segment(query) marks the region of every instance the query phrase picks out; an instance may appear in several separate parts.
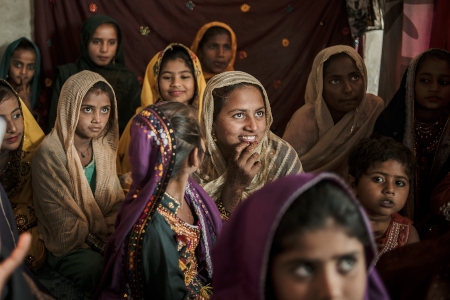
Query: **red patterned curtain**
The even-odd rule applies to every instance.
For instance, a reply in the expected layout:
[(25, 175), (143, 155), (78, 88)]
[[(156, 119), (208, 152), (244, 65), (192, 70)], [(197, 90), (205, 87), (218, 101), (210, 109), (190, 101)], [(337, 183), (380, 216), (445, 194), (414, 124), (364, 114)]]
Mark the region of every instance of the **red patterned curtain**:
[(294, 111), (304, 103), (304, 92), (308, 75), (315, 55), (325, 47), (338, 44), (353, 44), (348, 24), (345, 1), (315, 0), (317, 1), (271, 0), (250, 0), (246, 1), (228, 0), (219, 1), (207, 0), (147, 0), (129, 0), (125, 1), (111, 0), (34, 0), (35, 10), (35, 40), (41, 50), (45, 75), (48, 79), (52, 79), (54, 68), (59, 65), (75, 61), (79, 57), (80, 31), (83, 21), (95, 14), (104, 14), (109, 15), (118, 21), (124, 33), (124, 47), (127, 67), (142, 78), (147, 64), (155, 53), (161, 50), (170, 42), (179, 42), (190, 46), (198, 29), (207, 22), (220, 21), (229, 24), (235, 31), (238, 43), (238, 51), (235, 69), (250, 73), (260, 80), (267, 90), (274, 115), (273, 131), (281, 136), (286, 125)]

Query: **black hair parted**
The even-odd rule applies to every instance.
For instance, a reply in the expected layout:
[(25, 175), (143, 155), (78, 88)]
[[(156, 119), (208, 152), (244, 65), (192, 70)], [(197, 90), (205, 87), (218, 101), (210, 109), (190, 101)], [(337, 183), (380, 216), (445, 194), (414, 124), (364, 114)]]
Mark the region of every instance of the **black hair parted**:
[(376, 135), (370, 138), (363, 139), (350, 151), (348, 159), (349, 175), (353, 176), (355, 181), (355, 185), (357, 185), (362, 175), (367, 173), (368, 169), (376, 163), (382, 163), (391, 160), (396, 161), (404, 166), (404, 170), (409, 179), (410, 184), (414, 179), (414, 175), (415, 161), (412, 152), (404, 145), (396, 141), (390, 137)]

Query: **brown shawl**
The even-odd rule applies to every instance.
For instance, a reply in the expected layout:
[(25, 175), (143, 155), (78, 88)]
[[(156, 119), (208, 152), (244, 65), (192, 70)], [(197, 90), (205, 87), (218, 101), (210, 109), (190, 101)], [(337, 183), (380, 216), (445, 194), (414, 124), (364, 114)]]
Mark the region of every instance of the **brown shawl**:
[(96, 188), (93, 194), (85, 175), (73, 142), (82, 100), (92, 86), (98, 81), (108, 82), (98, 74), (90, 71), (83, 71), (69, 78), (62, 89), (58, 106), (58, 112), (55, 127), (50, 134), (46, 137), (37, 151), (32, 164), (33, 174), (32, 182), (34, 191), (34, 200), (39, 230), (47, 249), (56, 256), (60, 256), (78, 248), (89, 248), (85, 241), (89, 232), (94, 234), (105, 242), (114, 229), (114, 222), (124, 196), (123, 192), (116, 174), (115, 162), (118, 140), (117, 108), (114, 118), (115, 122), (113, 128), (105, 135), (92, 140), (92, 147), (95, 159), (96, 175)]
[(323, 65), (333, 54), (346, 53), (355, 61), (364, 81), (365, 89), (367, 88), (367, 71), (362, 59), (354, 49), (348, 46), (339, 45), (327, 48), (321, 51), (315, 58), (311, 72), (308, 79), (305, 95), (305, 105), (295, 112), (286, 128), (283, 138), (295, 148), (306, 172), (333, 171), (345, 176), (347, 172), (347, 157), (350, 150), (362, 139), (370, 136), (377, 118), (386, 105), (380, 97), (366, 93), (357, 109), (347, 113), (336, 125), (322, 95), (323, 89)]

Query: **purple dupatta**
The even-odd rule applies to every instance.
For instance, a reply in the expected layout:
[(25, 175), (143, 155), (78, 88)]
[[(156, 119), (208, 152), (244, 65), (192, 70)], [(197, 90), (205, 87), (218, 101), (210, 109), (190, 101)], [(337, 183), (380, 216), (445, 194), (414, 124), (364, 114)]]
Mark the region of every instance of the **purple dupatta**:
[[(169, 120), (158, 107), (166, 103), (160, 102), (145, 109), (133, 119), (130, 131), (131, 140), (129, 150), (133, 182), (117, 217), (116, 224), (116, 230), (110, 237), (105, 252), (103, 276), (97, 292), (101, 294), (99, 299), (123, 299), (124, 294), (128, 292), (126, 285), (127, 283), (132, 293), (140, 294), (139, 288), (142, 277), (142, 268), (138, 263), (141, 253), (142, 239), (146, 226), (150, 221), (163, 196), (172, 172), (176, 150), (176, 139), (174, 131)], [(187, 202), (195, 211), (199, 219), (201, 231), (201, 239), (197, 251), (199, 267), (198, 271), (201, 276), (211, 278), (212, 274), (212, 266), (209, 252), (221, 228), (222, 222), (220, 215), (214, 202), (194, 180), (189, 179), (186, 189), (185, 198)]]
[[(347, 194), (352, 195), (344, 183), (335, 175), (328, 173), (306, 173), (287, 176), (268, 184), (253, 194), (239, 206), (225, 225), (212, 254), (214, 270), (213, 283), (213, 300), (232, 299), (265, 299), (265, 287), (271, 246), (274, 235), (281, 219), (292, 203), (304, 192), (321, 181), (332, 181)], [(370, 242), (365, 248), (366, 263), (368, 279), (364, 300), (390, 299), (374, 267), (374, 260), (376, 252), (376, 246), (371, 232), (369, 220), (356, 199), (352, 197), (363, 218)]]

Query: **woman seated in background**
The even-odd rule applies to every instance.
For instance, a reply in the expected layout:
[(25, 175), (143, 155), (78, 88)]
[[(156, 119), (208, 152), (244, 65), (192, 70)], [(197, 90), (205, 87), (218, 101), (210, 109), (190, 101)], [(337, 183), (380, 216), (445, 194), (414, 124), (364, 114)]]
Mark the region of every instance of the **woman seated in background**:
[[(206, 84), (202, 76), (202, 69), (198, 59), (187, 47), (181, 44), (173, 43), (154, 56), (147, 67), (142, 89), (141, 100), (141, 106), (135, 111), (138, 113), (149, 105), (162, 101), (173, 101), (187, 104), (199, 109), (198, 114), (200, 117), (201, 103), (204, 89)], [(128, 148), (130, 141), (130, 134), (131, 118), (120, 140), (117, 161), (117, 170), (118, 174), (124, 174), (131, 171), (131, 169), (128, 152)]]
[(371, 232), (371, 227), (364, 212), (347, 187), (337, 176), (325, 173), (319, 174), (310, 173), (288, 176), (267, 185), (250, 196), (233, 214), (219, 237), (212, 256), (214, 269), (213, 284), (214, 294), (212, 299), (349, 299), (361, 300), (366, 299), (376, 300), (389, 298), (378, 275), (374, 269), (373, 261), (376, 254), (376, 247)]
[(334, 171), (346, 178), (347, 172), (347, 156), (351, 149), (363, 138), (369, 137), (372, 133), (375, 122), (385, 105), (382, 99), (366, 92), (367, 86), (367, 70), (362, 58), (354, 49), (348, 46), (339, 45), (327, 48), (318, 53), (314, 60), (311, 72), (309, 76), (305, 94), (305, 104), (296, 111), (289, 122), (284, 133), (283, 138), (293, 146), (299, 156), (306, 172), (327, 171)]
[(229, 215), (243, 199), (269, 182), (289, 174), (299, 173), (303, 171), (302, 166), (295, 151), (290, 145), (270, 131), (272, 120), (271, 108), (265, 89), (257, 79), (247, 73), (236, 71), (228, 71), (215, 76), (209, 81), (204, 94), (203, 105), (202, 131), (206, 136), (206, 153), (205, 160), (197, 174), (198, 180), (209, 195), (216, 201), (223, 218), (227, 219)]
[(33, 177), (34, 201), (39, 231), (48, 250), (48, 264), (59, 273), (75, 282), (88, 296), (93, 293), (101, 278), (103, 257), (102, 255), (107, 239), (114, 230), (115, 220), (124, 196), (116, 173), (115, 160), (118, 140), (117, 107), (113, 90), (106, 80), (98, 74), (90, 71), (81, 71), (67, 80), (61, 91), (55, 128), (44, 140), (36, 152), (32, 165)]
[(195, 110), (188, 106), (177, 102), (163, 102), (148, 107), (134, 117), (131, 127), (130, 157), (133, 182), (117, 218), (115, 232), (109, 240), (106, 252), (102, 283), (98, 290), (102, 299), (123, 299), (124, 294), (133, 299), (209, 299), (212, 270), (210, 252), (220, 231), (222, 222), (220, 215), (213, 201), (199, 185), (189, 177), (200, 167), (204, 153), (204, 145)]
[(44, 134), (25, 104), (21, 100), (18, 95), (7, 81), (0, 79), (0, 115), (4, 117), (6, 121), (6, 132), (3, 140), (1, 144), (0, 157), (0, 181), (8, 196), (15, 218), (15, 225), (17, 225), (18, 233), (30, 232), (32, 236), (31, 246), (25, 262), (29, 269), (36, 272), (44, 263), (46, 258), (44, 244), (39, 238), (37, 223), (33, 201), (33, 190), (31, 184), (32, 171), (30, 165), (33, 159), (33, 155), (41, 142), (44, 138)]
[(54, 127), (57, 113), (58, 102), (62, 86), (69, 77), (83, 70), (89, 70), (97, 73), (104, 77), (113, 88), (117, 102), (118, 114), (119, 134), (122, 134), (128, 121), (132, 118), (139, 103), (140, 88), (136, 76), (125, 67), (125, 59), (123, 49), (123, 39), (122, 32), (118, 23), (113, 18), (103, 15), (95, 15), (84, 22), (81, 33), (81, 54), (78, 60), (74, 63), (67, 64), (58, 67), (53, 85), (49, 116), (48, 133)]
[(32, 112), (41, 128), (46, 129), (47, 125), (48, 111), (47, 96), (46, 92), (42, 92), (41, 65), (41, 57), (39, 47), (27, 38), (22, 37), (9, 44), (4, 53), (0, 66), (0, 78), (5, 78), (16, 91), (29, 110)]
[(197, 56), (200, 60), (203, 70), (203, 74), (206, 81), (209, 81), (213, 76), (226, 71), (234, 71), (234, 65), (237, 49), (237, 43), (235, 34), (231, 28), (225, 23), (215, 21), (208, 23), (201, 27), (197, 34), (191, 47), (191, 49)]

